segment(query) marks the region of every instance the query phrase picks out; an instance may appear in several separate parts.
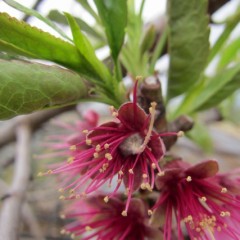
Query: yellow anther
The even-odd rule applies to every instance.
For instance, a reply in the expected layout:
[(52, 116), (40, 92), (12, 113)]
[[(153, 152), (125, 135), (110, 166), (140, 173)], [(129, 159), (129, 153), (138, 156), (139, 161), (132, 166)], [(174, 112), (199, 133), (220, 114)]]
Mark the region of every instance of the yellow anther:
[(65, 214), (60, 214), (60, 218), (63, 219), (67, 218), (66, 217)]
[(152, 163), (151, 166), (153, 169), (156, 169), (156, 164), (154, 163)]
[(156, 175), (160, 176), (160, 177), (165, 175), (165, 172), (163, 171), (160, 172)]
[(184, 132), (183, 131), (179, 131), (177, 134), (178, 137), (183, 137), (184, 136)]
[(223, 210), (220, 214), (221, 217), (225, 217), (226, 215), (226, 214)]
[(104, 149), (108, 149), (109, 148), (109, 144), (107, 143), (105, 144), (104, 145)]
[(43, 175), (42, 171), (41, 173), (40, 171), (37, 176), (40, 177), (44, 176)]
[(200, 201), (206, 202), (207, 198), (206, 200), (206, 196), (205, 198), (204, 196), (200, 198), (202, 200)]
[(152, 190), (152, 189), (149, 183), (146, 183), (145, 185), (147, 190), (151, 192)]
[(221, 189), (221, 193), (227, 193), (227, 187), (226, 189), (225, 187)]
[(52, 170), (48, 170), (47, 173), (48, 174), (52, 174), (54, 172)]
[(143, 174), (142, 177), (143, 178), (145, 179), (149, 176), (147, 174)]
[(76, 194), (78, 195), (75, 195), (75, 199), (80, 199), (81, 195), (80, 197), (80, 194)]
[(109, 108), (112, 113), (115, 109), (113, 106), (110, 106)]
[(93, 154), (94, 158), (98, 158), (99, 157), (99, 153), (96, 152)]
[(124, 211), (123, 210), (121, 214), (123, 215), (121, 216), (127, 216), (127, 211), (125, 210)]
[(142, 183), (140, 187), (141, 187), (142, 190), (145, 190), (146, 188), (146, 184), (144, 183)]
[(225, 212), (226, 216), (230, 216), (231, 215), (229, 211), (227, 211)]
[(89, 131), (86, 129), (82, 131), (82, 133), (87, 134)]
[(70, 237), (73, 239), (75, 238), (75, 234), (73, 232)]
[(116, 111), (112, 112), (112, 116), (115, 117), (119, 116), (118, 115), (118, 112), (114, 112)]
[(104, 197), (104, 201), (106, 204), (109, 200), (109, 197), (107, 196)]
[(148, 214), (150, 217), (153, 213), (153, 211), (152, 210), (148, 210)]
[(98, 144), (95, 149), (96, 153), (97, 152), (101, 151), (101, 146)]
[(76, 149), (76, 145), (72, 145), (68, 148), (72, 151), (75, 151)]
[(65, 196), (61, 195), (59, 198), (59, 200), (64, 200), (65, 198)]
[(58, 190), (61, 194), (62, 192), (63, 194), (64, 190), (63, 188), (59, 188)]
[(187, 182), (191, 182), (192, 181), (192, 177), (190, 176), (189, 175), (186, 179)]
[(66, 234), (66, 230), (64, 229), (63, 228), (60, 232), (60, 234)]
[(90, 139), (86, 139), (86, 143), (87, 145), (91, 145), (92, 144), (92, 140)]
[(91, 231), (93, 229), (89, 226), (86, 226), (85, 229), (87, 231)]
[(110, 161), (111, 160), (113, 159), (111, 154), (110, 153), (106, 153), (105, 156), (106, 159)]
[(134, 174), (133, 169), (130, 169), (128, 170), (130, 174)]
[(74, 189), (70, 189), (69, 192), (70, 194), (74, 194), (75, 192), (75, 190)]
[(72, 162), (73, 164), (74, 158), (75, 157), (70, 157), (67, 159), (67, 163), (71, 164)]
[(123, 175), (124, 174), (122, 170), (121, 169), (118, 173), (119, 175)]
[(137, 76), (135, 77), (136, 81), (138, 81), (142, 80), (143, 77), (141, 76)]

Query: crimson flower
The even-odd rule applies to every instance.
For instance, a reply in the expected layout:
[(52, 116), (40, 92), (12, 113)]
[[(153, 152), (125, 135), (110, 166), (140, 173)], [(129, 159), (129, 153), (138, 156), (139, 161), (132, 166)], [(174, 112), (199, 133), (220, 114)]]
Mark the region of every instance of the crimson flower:
[(218, 170), (218, 165), (216, 161), (211, 160), (203, 162), (191, 167), (189, 164), (178, 160), (170, 164), (165, 170), (165, 175), (156, 179), (156, 188), (162, 192), (158, 200), (151, 210), (149, 210), (149, 214), (153, 213), (152, 220), (154, 224), (160, 224), (157, 226), (162, 227), (164, 234), (164, 240), (172, 240), (172, 230), (175, 224), (178, 239), (184, 239), (184, 233), (186, 230), (190, 238), (194, 240), (221, 239), (239, 239), (240, 233), (240, 206), (239, 195), (237, 195), (221, 183), (217, 174)]
[[(177, 135), (176, 133), (157, 134), (153, 129), (156, 103), (152, 103), (149, 110), (150, 114), (146, 114), (143, 109), (138, 106), (136, 102), (136, 93), (133, 101), (123, 104), (117, 111), (112, 107), (112, 114), (116, 119), (96, 127), (90, 132), (86, 129), (82, 131), (86, 133), (86, 137), (83, 141), (75, 142), (69, 149), (65, 149), (64, 153), (68, 152), (69, 156), (68, 160), (59, 167), (49, 171), (47, 173), (60, 174), (66, 174), (69, 182), (65, 187), (61, 188), (61, 191), (68, 189), (70, 193), (69, 197), (72, 198), (94, 192), (107, 182), (111, 185), (115, 176), (117, 176), (117, 180), (113, 190), (103, 199), (107, 201), (116, 194), (122, 182), (124, 182), (126, 189), (127, 198), (126, 207), (122, 214), (126, 216), (131, 197), (134, 191), (140, 187), (151, 191), (154, 185), (156, 170), (160, 176), (162, 173), (159, 164), (159, 160), (164, 156), (165, 148), (160, 136)], [(85, 189), (81, 194), (77, 193), (84, 185)], [(77, 170), (80, 175), (71, 174)]]
[(72, 238), (81, 235), (82, 240), (94, 239), (99, 240), (133, 240), (156, 239), (161, 239), (162, 235), (160, 231), (148, 225), (149, 219), (147, 212), (147, 209), (142, 200), (132, 198), (129, 205), (128, 215), (124, 217), (121, 213), (125, 206), (124, 202), (120, 198), (114, 197), (106, 204), (103, 200), (103, 196), (93, 196), (86, 199), (81, 199), (71, 205), (71, 207), (68, 212), (64, 217), (77, 219), (68, 225), (60, 232), (64, 234), (70, 234)]

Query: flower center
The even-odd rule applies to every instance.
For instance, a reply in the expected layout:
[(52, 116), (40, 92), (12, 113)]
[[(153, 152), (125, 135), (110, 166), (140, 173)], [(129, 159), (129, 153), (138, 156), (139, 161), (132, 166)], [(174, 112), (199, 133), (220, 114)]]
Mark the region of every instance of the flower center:
[(136, 134), (133, 134), (127, 138), (121, 143), (119, 147), (121, 151), (121, 153), (125, 156), (134, 155), (139, 153), (139, 150), (144, 141), (144, 138), (139, 135), (141, 134), (138, 133), (134, 133)]

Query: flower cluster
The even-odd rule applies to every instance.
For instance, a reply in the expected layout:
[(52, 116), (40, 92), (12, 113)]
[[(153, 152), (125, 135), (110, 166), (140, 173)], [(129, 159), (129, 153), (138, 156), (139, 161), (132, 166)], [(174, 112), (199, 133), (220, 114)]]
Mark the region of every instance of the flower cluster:
[[(162, 193), (149, 213), (153, 214), (152, 219), (159, 227), (163, 229), (165, 240), (171, 240), (173, 235), (172, 230), (175, 222), (178, 239), (184, 239), (184, 229), (192, 240), (204, 239), (239, 239), (240, 233), (239, 227), (240, 219), (240, 204), (239, 185), (235, 183), (240, 180), (232, 180), (231, 185), (227, 188), (224, 184), (230, 174), (217, 174), (218, 170), (218, 165), (216, 161), (211, 160), (200, 163), (194, 166), (191, 166), (185, 162), (177, 160), (170, 163), (165, 170), (165, 175), (156, 179), (156, 187)], [(158, 220), (164, 217), (163, 224)]]
[[(182, 240), (189, 236), (191, 240), (240, 239), (239, 223), (240, 219), (240, 184), (239, 170), (235, 170), (232, 174), (218, 174), (218, 162), (210, 160), (192, 166), (181, 159), (176, 159), (160, 167), (160, 163), (166, 152), (162, 137), (169, 136), (180, 136), (182, 133), (157, 133), (154, 129), (154, 125), (156, 110), (156, 102), (151, 103), (148, 115), (136, 102), (136, 93), (133, 101), (124, 104), (117, 110), (111, 107), (112, 115), (115, 119), (98, 126), (98, 115), (90, 110), (84, 117), (85, 122), (79, 122), (74, 126), (68, 124), (58, 123), (59, 126), (74, 132), (69, 136), (52, 136), (52, 140), (59, 140), (50, 145), (56, 152), (48, 156), (66, 158), (63, 162), (55, 164), (44, 174), (55, 174), (59, 176), (62, 184), (59, 190), (62, 194), (61, 199), (76, 199), (64, 217), (76, 219), (61, 231), (65, 234), (69, 234), (73, 237), (81, 235), (82, 240), (95, 239), (123, 240), (160, 239), (168, 240), (177, 239)], [(101, 193), (106, 183), (110, 186), (106, 194)], [(121, 186), (125, 186), (125, 195), (122, 194)]]

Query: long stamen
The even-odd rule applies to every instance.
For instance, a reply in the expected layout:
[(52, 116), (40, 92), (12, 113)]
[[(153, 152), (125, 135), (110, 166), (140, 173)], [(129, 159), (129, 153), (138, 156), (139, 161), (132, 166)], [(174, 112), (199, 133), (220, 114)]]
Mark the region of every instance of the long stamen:
[(154, 124), (156, 111), (156, 107), (157, 103), (156, 102), (152, 102), (151, 104), (151, 108), (150, 106), (149, 111), (151, 115), (151, 117), (148, 131), (143, 143), (142, 144), (140, 147), (140, 152), (143, 152), (147, 145), (150, 140)]

